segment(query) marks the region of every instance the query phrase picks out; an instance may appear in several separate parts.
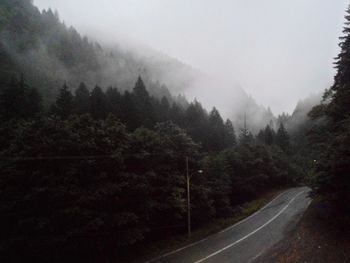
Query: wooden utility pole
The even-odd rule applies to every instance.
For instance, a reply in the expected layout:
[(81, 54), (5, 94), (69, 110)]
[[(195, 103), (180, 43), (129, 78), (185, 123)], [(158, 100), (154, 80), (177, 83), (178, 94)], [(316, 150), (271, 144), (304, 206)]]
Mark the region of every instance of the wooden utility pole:
[(191, 236), (191, 213), (190, 208), (191, 210), (190, 203), (190, 184), (189, 167), (188, 163), (190, 158), (186, 157), (186, 172), (187, 190), (187, 216), (188, 234), (188, 238), (192, 237)]

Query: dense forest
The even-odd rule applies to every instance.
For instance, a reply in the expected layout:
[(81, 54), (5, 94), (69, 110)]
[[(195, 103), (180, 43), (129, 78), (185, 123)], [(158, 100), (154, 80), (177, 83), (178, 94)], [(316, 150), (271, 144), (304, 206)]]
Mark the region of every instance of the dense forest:
[[(299, 104), (292, 116), (283, 114), (277, 118), (267, 109), (264, 126), (259, 129), (250, 122), (249, 116), (255, 115), (255, 106), (249, 107), (252, 113), (241, 117), (242, 126), (238, 127), (229, 119), (224, 120), (215, 106), (209, 113), (197, 100), (190, 102), (182, 96), (172, 95), (166, 86), (161, 84), (165, 79), (155, 79), (161, 72), (149, 74), (137, 69), (145, 64), (126, 53), (107, 53), (97, 44), (91, 42), (59, 21), (58, 14), (50, 10), (38, 11), (29, 0), (3, 0), (0, 5), (0, 101), (0, 215), (0, 262), (20, 262), (27, 260), (34, 262), (111, 262), (123, 257), (136, 246), (165, 238), (175, 233), (186, 233), (186, 157), (189, 161), (192, 201), (191, 206), (193, 227), (197, 228), (217, 219), (230, 217), (239, 210), (241, 205), (272, 189), (287, 187), (307, 183), (313, 186), (315, 193), (331, 205), (333, 211), (341, 214), (343, 219), (349, 214), (349, 189), (350, 97), (350, 30), (347, 26), (341, 44), (342, 51), (337, 60), (338, 72), (333, 86), (325, 92), (322, 103), (311, 110), (318, 98)], [(109, 75), (101, 67), (101, 63), (111, 63), (112, 59)]]
[(350, 86), (350, 6), (347, 11), (345, 26), (343, 31), (344, 35), (340, 39), (340, 45), (341, 50), (335, 61), (335, 66), (337, 72), (334, 78), (334, 84), (324, 93), (322, 103), (314, 107), (309, 114), (312, 119), (314, 124), (308, 133), (308, 138), (311, 142), (315, 165), (314, 169), (315, 171), (313, 181), (315, 191), (326, 203), (330, 205), (331, 211), (335, 214), (337, 219), (342, 222), (343, 234), (349, 234), (349, 230), (347, 226), (350, 218), (350, 191), (350, 181), (349, 177), (350, 167)]
[[(58, 87), (65, 81), (75, 87), (83, 80), (88, 85), (92, 86), (97, 84), (104, 87), (109, 85), (118, 86), (120, 90), (131, 90), (137, 75), (142, 74), (150, 93), (161, 98), (165, 96), (170, 97), (169, 88), (176, 94), (183, 92), (193, 81), (193, 77), (198, 74), (195, 70), (176, 60), (151, 50), (146, 50), (143, 55), (116, 45), (111, 47), (107, 45), (103, 46), (79, 34), (73, 27), (69, 27), (60, 20), (58, 13), (50, 9), (40, 11), (28, 0), (3, 0), (0, 4), (0, 58), (2, 62), (0, 66), (1, 81), (5, 81), (20, 72), (25, 74), (27, 80), (43, 94), (45, 101), (45, 106), (53, 101), (58, 93)], [(169, 85), (168, 89), (163, 83)]]
[[(297, 167), (288, 161), (292, 150), (287, 132), (282, 123), (277, 132), (268, 126), (260, 132), (256, 138), (246, 128), (236, 133), (230, 120), (224, 122), (218, 111), (214, 107), (208, 114), (198, 101), (192, 102), (185, 108), (175, 103), (171, 105), (165, 97), (159, 100), (149, 95), (140, 76), (131, 92), (120, 93), (116, 88), (108, 88), (105, 93), (98, 85), (90, 91), (82, 82), (73, 95), (66, 83), (62, 86), (56, 100), (46, 112), (43, 108), (41, 96), (36, 89), (28, 86), (23, 77), (18, 80), (14, 79), (3, 89), (0, 97), (1, 127), (1, 197), (2, 229), (1, 254), (4, 259), (17, 261), (24, 257), (35, 257), (32, 252), (44, 248), (48, 255), (42, 253), (34, 260), (55, 262), (77, 260), (92, 261), (101, 260), (101, 253), (107, 258), (115, 258), (122, 251), (137, 243), (185, 230), (186, 206), (185, 197), (185, 156), (190, 159), (190, 171), (193, 175), (192, 190), (192, 211), (194, 228), (217, 218), (230, 216), (239, 205), (272, 188), (296, 184), (301, 178)], [(20, 248), (21, 254), (14, 253)]]
[[(0, 58), (2, 62), (0, 66), (0, 81), (5, 82), (22, 72), (30, 84), (36, 87), (43, 96), (43, 105), (48, 108), (58, 94), (59, 87), (65, 82), (75, 90), (83, 80), (90, 87), (98, 85), (103, 89), (110, 86), (117, 87), (119, 91), (132, 90), (136, 78), (141, 75), (149, 93), (160, 99), (164, 96), (169, 100), (174, 100), (185, 106), (187, 102), (184, 97), (180, 95), (193, 86), (206, 86), (217, 85), (209, 76), (193, 68), (163, 54), (142, 46), (135, 48), (124, 44), (100, 43), (81, 35), (75, 28), (68, 26), (60, 20), (59, 14), (51, 9), (40, 11), (28, 0), (5, 0), (0, 2)], [(270, 110), (258, 105), (256, 101), (245, 93), (242, 89), (236, 88), (234, 102), (229, 116), (234, 124), (242, 126), (244, 113), (248, 121), (250, 129), (255, 132), (271, 120), (275, 118)]]

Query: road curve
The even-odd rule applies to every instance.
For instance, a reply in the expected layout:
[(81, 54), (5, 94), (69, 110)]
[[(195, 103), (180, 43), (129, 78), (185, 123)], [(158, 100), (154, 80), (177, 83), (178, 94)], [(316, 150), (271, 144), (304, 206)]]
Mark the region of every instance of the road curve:
[(256, 258), (283, 238), (286, 231), (294, 227), (311, 202), (309, 195), (310, 189), (306, 187), (299, 187), (287, 190), (279, 195), (264, 207), (249, 217), (226, 229), (207, 238), (160, 256), (147, 262), (158, 263), (162, 262), (173, 263), (173, 262), (190, 263), (212, 262), (219, 263), (231, 262), (238, 263), (246, 263), (253, 262)]

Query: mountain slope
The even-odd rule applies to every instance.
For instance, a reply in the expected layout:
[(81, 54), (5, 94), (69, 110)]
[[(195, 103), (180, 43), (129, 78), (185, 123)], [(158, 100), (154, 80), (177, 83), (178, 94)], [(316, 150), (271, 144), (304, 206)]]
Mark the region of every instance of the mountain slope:
[[(60, 21), (58, 14), (49, 9), (41, 12), (28, 0), (3, 0), (0, 4), (0, 58), (3, 63), (0, 66), (0, 83), (7, 83), (13, 77), (23, 73), (30, 84), (38, 87), (45, 97), (51, 102), (56, 95), (57, 89), (66, 81), (74, 90), (82, 80), (89, 86), (99, 85), (103, 87), (116, 86), (121, 90), (131, 89), (138, 75), (142, 75), (151, 94), (160, 97), (164, 96), (170, 97), (169, 89), (174, 94), (178, 94), (190, 86), (196, 71), (180, 62), (167, 56), (154, 52), (143, 55), (123, 49), (117, 46), (103, 48), (100, 44), (89, 41), (87, 37), (83, 37), (72, 27), (68, 27)], [(167, 88), (163, 83), (168, 84)]]

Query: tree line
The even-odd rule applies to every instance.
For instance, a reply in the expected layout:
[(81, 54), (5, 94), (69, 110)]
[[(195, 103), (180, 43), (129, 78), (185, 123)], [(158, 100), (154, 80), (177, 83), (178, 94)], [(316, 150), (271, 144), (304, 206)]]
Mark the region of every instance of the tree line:
[(52, 105), (45, 106), (39, 93), (21, 78), (13, 80), (3, 88), (0, 94), (1, 139), (0, 164), (2, 173), (0, 179), (0, 227), (3, 234), (0, 238), (1, 261), (12, 262), (30, 258), (38, 262), (104, 262), (121, 257), (131, 251), (133, 247), (177, 233), (185, 232), (186, 224), (185, 157), (189, 157), (190, 162), (193, 228), (199, 227), (218, 218), (231, 216), (238, 211), (241, 204), (253, 199), (269, 189), (295, 184), (298, 179), (298, 167), (288, 160), (288, 135), (282, 125), (276, 133), (268, 127), (261, 132), (262, 141), (245, 128), (236, 133), (230, 120), (223, 120), (218, 110), (214, 108), (208, 113), (197, 100), (184, 107), (165, 98), (159, 99), (150, 96), (141, 78), (137, 79), (133, 90), (122, 93), (116, 88), (103, 89), (97, 86), (90, 90), (83, 82), (74, 92), (64, 83)]
[(124, 49), (117, 45), (111, 46), (98, 43), (81, 34), (72, 26), (67, 25), (61, 20), (57, 11), (50, 9), (39, 10), (30, 0), (1, 0), (0, 5), (0, 83), (7, 82), (11, 77), (19, 72), (24, 73), (28, 82), (35, 86), (45, 99), (51, 103), (56, 97), (58, 87), (65, 81), (69, 82), (75, 90), (82, 79), (90, 87), (97, 83), (103, 87), (111, 84), (125, 88), (132, 87), (137, 76), (141, 71), (149, 93), (160, 98), (164, 96), (170, 97), (169, 89), (174, 93), (187, 88), (196, 72), (178, 61), (159, 53), (153, 52), (153, 60), (147, 59), (147, 54), (141, 55), (132, 48)]
[(313, 171), (312, 182), (314, 191), (324, 202), (330, 209), (331, 213), (337, 221), (342, 234), (350, 235), (347, 225), (350, 218), (350, 175), (350, 156), (349, 152), (350, 146), (350, 25), (350, 6), (347, 11), (345, 26), (343, 31), (344, 35), (340, 39), (340, 44), (341, 50), (335, 61), (337, 72), (334, 78), (334, 83), (330, 88), (326, 90), (323, 96), (323, 101), (312, 109), (309, 115), (313, 121), (313, 125), (308, 134), (308, 138), (311, 143), (311, 149), (313, 160)]

